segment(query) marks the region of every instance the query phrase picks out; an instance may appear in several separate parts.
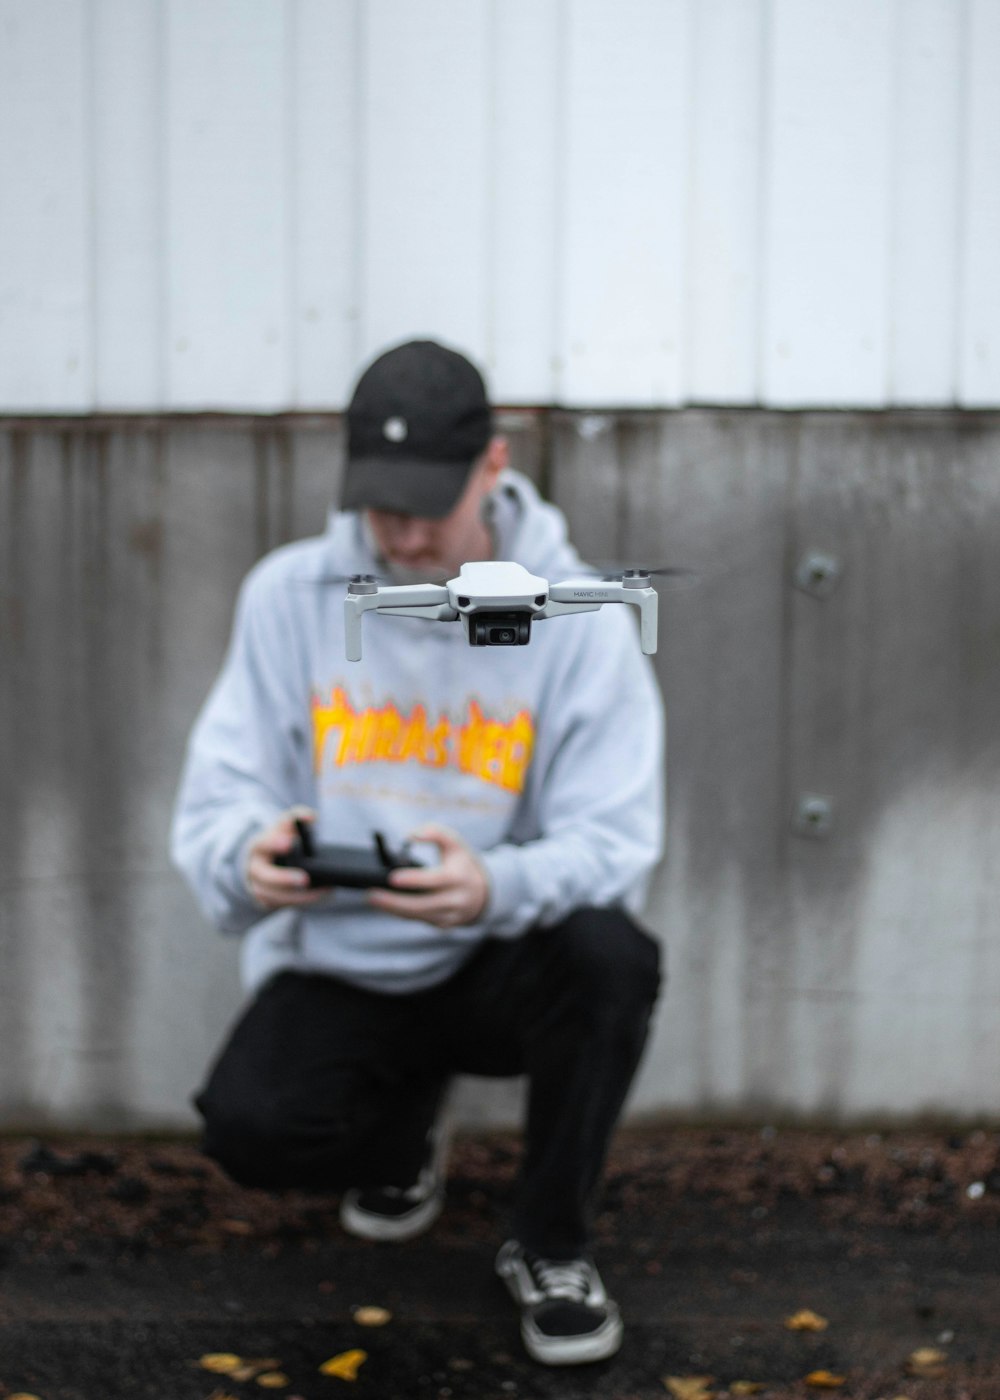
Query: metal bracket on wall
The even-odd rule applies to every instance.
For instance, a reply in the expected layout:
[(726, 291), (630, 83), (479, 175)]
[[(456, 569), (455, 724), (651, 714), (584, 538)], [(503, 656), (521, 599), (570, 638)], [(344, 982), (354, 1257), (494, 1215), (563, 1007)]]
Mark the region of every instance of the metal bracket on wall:
[(792, 829), (795, 834), (813, 839), (820, 839), (829, 835), (833, 826), (833, 801), (827, 796), (810, 793), (802, 793), (798, 798), (792, 821)]
[(811, 551), (803, 556), (796, 569), (794, 579), (796, 588), (818, 598), (827, 598), (832, 594), (840, 579), (842, 568), (840, 560), (829, 554), (817, 551)]

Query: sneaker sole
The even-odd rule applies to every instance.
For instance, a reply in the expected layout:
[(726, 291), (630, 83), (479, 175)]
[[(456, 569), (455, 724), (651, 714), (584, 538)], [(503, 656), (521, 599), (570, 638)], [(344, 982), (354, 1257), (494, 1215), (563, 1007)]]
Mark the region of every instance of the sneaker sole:
[(551, 1366), (586, 1364), (604, 1360), (616, 1354), (622, 1344), (624, 1329), (620, 1316), (616, 1313), (607, 1319), (600, 1329), (584, 1337), (565, 1337), (554, 1338), (540, 1332), (529, 1319), (523, 1319), (521, 1327), (522, 1340), (529, 1356), (539, 1363)]
[(357, 1237), (369, 1240), (385, 1242), (401, 1242), (415, 1237), (427, 1231), (441, 1213), (443, 1206), (443, 1193), (436, 1193), (402, 1217), (394, 1218), (374, 1214), (360, 1209), (352, 1193), (348, 1193), (342, 1200), (340, 1210), (340, 1223), (347, 1232)]

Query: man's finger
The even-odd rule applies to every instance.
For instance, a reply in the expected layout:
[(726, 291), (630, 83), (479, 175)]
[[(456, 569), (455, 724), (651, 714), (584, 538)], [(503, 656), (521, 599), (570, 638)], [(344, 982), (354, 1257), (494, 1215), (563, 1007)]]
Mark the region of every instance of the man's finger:
[(388, 875), (389, 887), (402, 891), (409, 890), (435, 890), (443, 888), (453, 883), (453, 877), (439, 865), (429, 867), (405, 867), (394, 870)]
[(330, 891), (313, 886), (309, 883), (295, 883), (279, 882), (268, 878), (258, 879), (251, 878), (250, 883), (251, 894), (260, 901), (275, 904), (314, 902)]
[(258, 855), (252, 858), (248, 866), (248, 877), (259, 885), (291, 890), (310, 887), (310, 881), (307, 872), (296, 867), (278, 866)]
[(451, 828), (433, 823), (429, 823), (412, 832), (407, 837), (408, 843), (417, 842), (437, 844), (443, 852), (460, 849), (466, 849), (466, 842)]
[(369, 902), (371, 906), (384, 912), (414, 919), (432, 922), (434, 916), (451, 907), (451, 900), (443, 894), (409, 895), (402, 893), (393, 893), (387, 889), (375, 888), (369, 892)]
[(397, 907), (416, 910), (433, 908), (445, 895), (445, 889), (429, 890), (425, 893), (390, 889), (386, 887), (373, 887), (369, 893), (370, 902), (375, 903), (384, 908)]

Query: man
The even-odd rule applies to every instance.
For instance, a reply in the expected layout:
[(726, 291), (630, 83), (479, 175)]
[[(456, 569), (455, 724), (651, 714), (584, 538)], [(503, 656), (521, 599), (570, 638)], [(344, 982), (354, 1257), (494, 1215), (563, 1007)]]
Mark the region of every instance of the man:
[[(255, 567), (241, 591), (229, 656), (193, 732), (175, 814), (172, 851), (210, 919), (223, 929), (246, 933), (242, 965), (251, 1000), (196, 1101), (205, 1121), (205, 1149), (244, 1185), (342, 1190), (342, 1225), (367, 1239), (405, 1240), (430, 1226), (441, 1207), (443, 1161), (436, 1119), (445, 1088), (455, 1074), (529, 1077), (526, 1149), (510, 1237), (495, 1266), (520, 1307), (523, 1342), (535, 1360), (554, 1365), (598, 1360), (618, 1350), (623, 1324), (588, 1252), (588, 1214), (610, 1138), (641, 1055), (658, 986), (658, 948), (631, 918), (661, 851), (663, 747), (660, 699), (628, 608), (616, 606), (536, 624), (528, 646), (471, 649), (460, 625), (372, 614), (366, 624), (364, 661), (344, 660), (344, 576), (370, 572), (401, 582), (455, 577), (465, 561), (508, 558), (553, 581), (581, 570), (560, 513), (507, 465), (507, 443), (495, 434), (482, 378), (465, 357), (432, 341), (416, 341), (389, 350), (362, 374), (347, 412), (348, 450), (342, 507), (322, 537), (280, 548)], [(301, 870), (275, 863), (294, 844), (296, 818), (312, 821), (319, 841), (368, 846), (374, 832), (424, 843), (437, 860), (392, 874), (390, 890), (314, 890)]]

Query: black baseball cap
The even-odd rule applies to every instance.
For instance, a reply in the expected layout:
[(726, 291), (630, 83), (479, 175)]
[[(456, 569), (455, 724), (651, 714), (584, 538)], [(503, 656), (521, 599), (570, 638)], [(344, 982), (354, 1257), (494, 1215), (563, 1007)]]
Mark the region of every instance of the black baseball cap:
[(432, 340), (414, 340), (395, 347), (380, 355), (360, 376), (347, 411), (348, 446), (341, 505), (346, 511), (369, 507), (431, 518), (444, 517), (459, 500), (473, 464), (486, 447), (492, 435), (492, 416), (482, 375), (465, 356)]

